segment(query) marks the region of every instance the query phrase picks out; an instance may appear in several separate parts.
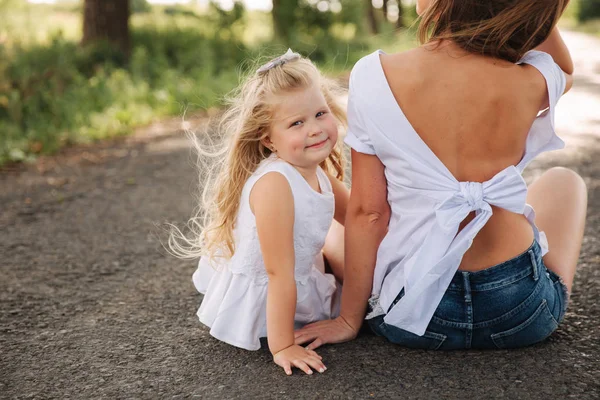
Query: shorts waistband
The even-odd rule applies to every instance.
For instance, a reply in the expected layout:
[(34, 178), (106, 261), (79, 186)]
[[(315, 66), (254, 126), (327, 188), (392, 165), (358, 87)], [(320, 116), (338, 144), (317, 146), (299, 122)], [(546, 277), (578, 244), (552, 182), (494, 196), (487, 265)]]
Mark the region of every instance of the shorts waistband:
[(448, 288), (449, 291), (463, 291), (468, 284), (470, 291), (483, 291), (496, 289), (503, 286), (511, 284), (526, 277), (531, 276), (535, 279), (540, 275), (542, 263), (541, 248), (535, 239), (531, 246), (523, 253), (509, 260), (483, 270), (474, 272), (462, 271), (457, 271), (454, 276)]

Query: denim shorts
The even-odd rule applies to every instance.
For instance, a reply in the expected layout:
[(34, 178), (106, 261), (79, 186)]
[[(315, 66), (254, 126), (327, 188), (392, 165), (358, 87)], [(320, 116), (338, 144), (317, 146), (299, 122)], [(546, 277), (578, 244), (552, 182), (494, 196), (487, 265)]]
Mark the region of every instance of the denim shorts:
[[(539, 245), (535, 240), (529, 249), (517, 257), (487, 269), (475, 272), (457, 271), (453, 278), (423, 336), (419, 336), (385, 323), (382, 314), (367, 321), (370, 327), (377, 335), (386, 337), (391, 342), (412, 348), (449, 350), (454, 349), (518, 348), (541, 342), (554, 332), (564, 317), (568, 300), (567, 288), (559, 277), (544, 266)], [(401, 291), (392, 305), (393, 306), (405, 293)]]

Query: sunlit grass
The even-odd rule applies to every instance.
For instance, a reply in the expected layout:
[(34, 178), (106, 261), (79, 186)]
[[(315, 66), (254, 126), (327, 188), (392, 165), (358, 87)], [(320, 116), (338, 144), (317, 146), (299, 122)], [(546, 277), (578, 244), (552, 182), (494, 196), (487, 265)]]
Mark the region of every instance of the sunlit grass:
[(43, 4), (37, 5), (27, 5), (16, 9), (4, 10), (0, 10), (0, 43), (10, 47), (15, 44), (26, 45), (35, 43), (42, 44), (48, 43), (52, 37), (60, 33), (65, 38), (71, 40), (80, 40), (82, 33), (82, 16), (78, 13), (57, 9), (52, 6)]

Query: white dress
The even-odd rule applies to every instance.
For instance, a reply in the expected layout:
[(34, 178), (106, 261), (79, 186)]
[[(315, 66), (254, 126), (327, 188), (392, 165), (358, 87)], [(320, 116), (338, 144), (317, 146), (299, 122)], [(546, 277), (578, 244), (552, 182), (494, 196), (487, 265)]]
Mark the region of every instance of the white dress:
[[(531, 206), (526, 204), (527, 186), (521, 175), (527, 164), (541, 153), (562, 148), (565, 144), (554, 132), (554, 114), (556, 105), (565, 88), (566, 77), (549, 54), (531, 50), (519, 62), (534, 66), (546, 80), (550, 107), (538, 116), (528, 133), (524, 155), (519, 164), (509, 166), (485, 182), (461, 182), (456, 179), (419, 136), (400, 108), (389, 86), (381, 65), (380, 56), (383, 52), (379, 50), (359, 60), (351, 72), (348, 105), (348, 133), (344, 141), (356, 151), (377, 156), (384, 165), (391, 215), (388, 230), (378, 249), (370, 304), (373, 310), (366, 319), (383, 314), (386, 323), (419, 335), (423, 335), (463, 257), (476, 236), (492, 215), (491, 205), (525, 215), (544, 254), (548, 252), (546, 236), (535, 225), (535, 215)], [(457, 234), (461, 222), (474, 210), (477, 215)], [(396, 303), (392, 303), (403, 288), (405, 295)]]
[(201, 258), (198, 268), (193, 275), (193, 282), (198, 291), (205, 295), (197, 314), (201, 322), (209, 327), (212, 336), (229, 344), (249, 350), (258, 350), (260, 346), (259, 338), (267, 336), (266, 321), (266, 307), (268, 278), (260, 248), (255, 218), (250, 208), (249, 195), (255, 183), (268, 172), (278, 172), (289, 181), (294, 200), (294, 229), (295, 275), (297, 294), (295, 321), (296, 328), (315, 321), (334, 318), (339, 314), (340, 289), (333, 275), (324, 273), (322, 250), (334, 216), (334, 198), (330, 181), (322, 169), (317, 167), (317, 175), (321, 193), (315, 191), (294, 167), (273, 155), (262, 162), (244, 186), (234, 231), (235, 251), (231, 260), (221, 259), (211, 262), (205, 257)]

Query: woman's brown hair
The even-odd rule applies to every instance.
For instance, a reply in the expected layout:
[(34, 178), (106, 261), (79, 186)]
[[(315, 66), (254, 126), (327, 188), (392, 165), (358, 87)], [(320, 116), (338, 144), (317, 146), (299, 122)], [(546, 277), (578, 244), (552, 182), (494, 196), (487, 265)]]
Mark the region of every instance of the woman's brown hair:
[(502, 59), (516, 63), (525, 53), (541, 44), (549, 35), (568, 3), (568, 0), (432, 0), (430, 5), (422, 16), (418, 31), (419, 40), (423, 43), (448, 39), (454, 42), (466, 51)]

